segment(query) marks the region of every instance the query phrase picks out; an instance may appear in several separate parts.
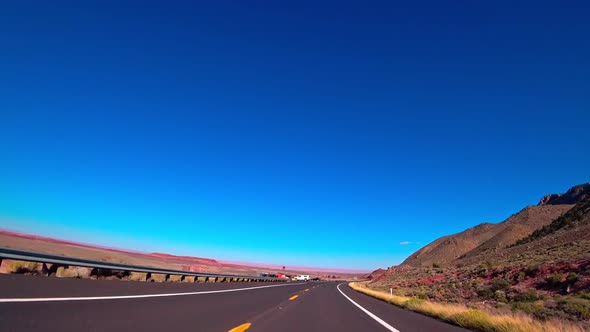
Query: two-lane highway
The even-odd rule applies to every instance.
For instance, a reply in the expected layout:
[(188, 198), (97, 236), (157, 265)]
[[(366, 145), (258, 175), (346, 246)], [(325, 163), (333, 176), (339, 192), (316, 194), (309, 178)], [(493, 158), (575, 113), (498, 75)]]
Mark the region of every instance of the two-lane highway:
[(354, 291), (345, 284), (329, 282), (277, 283), (220, 283), (216, 284), (150, 283), (99, 280), (67, 279), (13, 275), (0, 275), (0, 331), (215, 331), (224, 332), (232, 330), (265, 331), (439, 331), (448, 332), (467, 331), (424, 316), (404, 310)]

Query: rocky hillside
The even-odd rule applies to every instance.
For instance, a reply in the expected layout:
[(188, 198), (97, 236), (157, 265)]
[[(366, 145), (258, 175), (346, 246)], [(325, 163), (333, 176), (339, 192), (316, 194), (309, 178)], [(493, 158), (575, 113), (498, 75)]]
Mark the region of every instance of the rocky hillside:
[(472, 250), (473, 250), (496, 234), (495, 229), (497, 225), (488, 223), (484, 223), (457, 234), (446, 236), (438, 239), (422, 248), (407, 258), (402, 264), (418, 267), (437, 265), (446, 265)]
[[(408, 258), (408, 263), (393, 267), (368, 282), (368, 287), (387, 291), (392, 290), (397, 295), (444, 303), (460, 303), (483, 311), (524, 314), (541, 321), (560, 320), (573, 322), (583, 330), (590, 330), (590, 196), (585, 193), (590, 184), (571, 188), (565, 195), (549, 195), (537, 206), (528, 207), (499, 224), (483, 224), (457, 234), (438, 239)], [(463, 250), (463, 254), (458, 257), (452, 250)], [(476, 247), (473, 242), (481, 242)]]
[(513, 245), (519, 240), (548, 225), (570, 210), (576, 203), (590, 196), (590, 183), (573, 187), (564, 194), (556, 194), (545, 196), (537, 206), (529, 206), (502, 222), (497, 224), (485, 223), (466, 230), (460, 233), (443, 237), (436, 240), (422, 248), (407, 258), (402, 264), (418, 267), (423, 267), (435, 265), (440, 266), (445, 266), (453, 263), (457, 263), (464, 259), (472, 258), (486, 252), (492, 252)]
[(570, 210), (575, 205), (562, 205), (540, 206), (529, 206), (501, 223), (497, 224), (494, 230), (495, 234), (491, 238), (484, 242), (476, 248), (459, 258), (473, 257), (485, 252), (495, 250), (509, 246), (538, 229), (549, 224), (556, 219)]
[(571, 187), (565, 194), (556, 194), (548, 195), (542, 198), (538, 205), (540, 206), (549, 205), (574, 204), (586, 198), (590, 197), (590, 183), (589, 183)]

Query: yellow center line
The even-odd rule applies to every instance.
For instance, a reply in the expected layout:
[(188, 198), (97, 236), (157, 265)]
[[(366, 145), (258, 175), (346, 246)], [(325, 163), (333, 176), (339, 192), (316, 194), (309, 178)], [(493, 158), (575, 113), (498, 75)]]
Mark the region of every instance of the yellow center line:
[(305, 289), (304, 292), (307, 292), (311, 289), (307, 288), (309, 289)]
[(227, 332), (241, 332), (245, 331), (250, 328), (251, 324), (252, 323), (247, 323), (243, 324), (234, 328)]
[(290, 297), (289, 300), (294, 300), (299, 297), (298, 296), (298, 295), (294, 295)]

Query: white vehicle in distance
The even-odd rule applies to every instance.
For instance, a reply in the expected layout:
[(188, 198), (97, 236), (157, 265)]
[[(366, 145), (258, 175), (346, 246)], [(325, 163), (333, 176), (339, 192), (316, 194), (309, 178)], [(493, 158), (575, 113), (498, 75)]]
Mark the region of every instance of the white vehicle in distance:
[(296, 276), (294, 279), (298, 281), (309, 281), (310, 279), (309, 275), (298, 275), (300, 276)]

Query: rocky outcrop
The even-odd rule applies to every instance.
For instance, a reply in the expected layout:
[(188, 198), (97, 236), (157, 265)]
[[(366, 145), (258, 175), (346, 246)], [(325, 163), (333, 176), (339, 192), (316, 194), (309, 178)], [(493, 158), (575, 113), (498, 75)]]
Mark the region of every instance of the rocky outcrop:
[(571, 188), (564, 194), (554, 194), (548, 195), (543, 197), (537, 206), (555, 205), (570, 204), (575, 204), (580, 201), (586, 198), (590, 197), (590, 182), (585, 184), (579, 185)]

